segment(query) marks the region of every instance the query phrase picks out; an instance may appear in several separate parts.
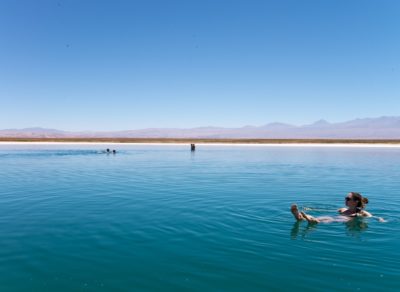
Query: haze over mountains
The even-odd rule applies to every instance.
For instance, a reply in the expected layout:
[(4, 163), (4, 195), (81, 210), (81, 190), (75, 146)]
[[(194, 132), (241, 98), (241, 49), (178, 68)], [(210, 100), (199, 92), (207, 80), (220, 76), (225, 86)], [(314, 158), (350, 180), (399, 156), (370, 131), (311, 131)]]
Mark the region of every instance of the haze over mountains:
[(186, 129), (172, 128), (153, 128), (136, 130), (103, 132), (98, 131), (71, 132), (52, 129), (37, 128), (11, 129), (0, 130), (0, 137), (31, 138), (219, 138), (244, 139), (248, 138), (257, 139), (271, 139), (275, 138), (282, 139), (349, 139), (400, 139), (400, 117), (381, 117), (377, 118), (368, 118), (358, 119), (337, 123), (330, 123), (324, 120), (320, 120), (308, 125), (297, 126), (281, 123), (272, 123), (261, 126), (246, 126), (239, 128), (203, 127)]

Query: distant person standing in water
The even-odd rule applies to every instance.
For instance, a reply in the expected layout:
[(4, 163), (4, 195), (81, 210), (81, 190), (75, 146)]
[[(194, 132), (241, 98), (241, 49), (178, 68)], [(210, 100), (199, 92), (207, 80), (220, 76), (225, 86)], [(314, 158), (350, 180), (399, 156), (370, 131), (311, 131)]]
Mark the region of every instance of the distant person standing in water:
[[(345, 222), (350, 220), (355, 217), (373, 217), (372, 214), (364, 210), (368, 202), (368, 198), (364, 197), (359, 193), (355, 192), (349, 192), (345, 198), (345, 204), (347, 208), (341, 208), (337, 211), (340, 213), (340, 216), (334, 217), (323, 216), (319, 217), (314, 217), (305, 213), (306, 212), (300, 212), (296, 204), (291, 205), (291, 211), (296, 220), (300, 221), (302, 220), (306, 220), (310, 223), (318, 223), (322, 222), (326, 223), (333, 222)], [(380, 222), (384, 222), (384, 218), (377, 218)]]

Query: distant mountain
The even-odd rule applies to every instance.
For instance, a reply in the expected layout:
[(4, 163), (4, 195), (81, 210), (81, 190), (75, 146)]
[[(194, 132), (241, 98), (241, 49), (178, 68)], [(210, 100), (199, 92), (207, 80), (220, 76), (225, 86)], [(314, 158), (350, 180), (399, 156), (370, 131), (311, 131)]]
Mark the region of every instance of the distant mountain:
[(0, 130), (0, 137), (33, 138), (142, 138), (237, 138), (271, 139), (273, 138), (288, 139), (292, 138), (307, 139), (330, 139), (400, 139), (400, 117), (380, 117), (378, 118), (367, 118), (359, 119), (338, 123), (330, 123), (324, 120), (320, 120), (308, 125), (297, 126), (281, 123), (272, 123), (261, 126), (246, 126), (239, 128), (203, 127), (186, 129), (172, 128), (151, 128), (138, 130), (99, 132), (90, 131), (82, 132), (70, 132), (53, 129), (36, 128), (12, 129)]
[(317, 121), (312, 124), (303, 126), (303, 127), (312, 128), (329, 127), (331, 124), (325, 120), (323, 119)]
[(0, 137), (16, 137), (37, 138), (48, 138), (63, 137), (67, 137), (72, 133), (68, 132), (54, 129), (49, 129), (37, 127), (32, 127), (34, 128), (14, 129), (10, 129), (0, 130)]

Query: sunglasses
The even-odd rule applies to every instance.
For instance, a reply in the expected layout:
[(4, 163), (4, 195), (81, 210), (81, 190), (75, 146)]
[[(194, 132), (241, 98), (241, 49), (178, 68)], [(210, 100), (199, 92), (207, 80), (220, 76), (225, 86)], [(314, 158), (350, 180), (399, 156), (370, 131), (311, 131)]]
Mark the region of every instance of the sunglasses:
[(353, 198), (347, 197), (345, 197), (345, 200), (348, 201), (356, 201), (358, 200)]

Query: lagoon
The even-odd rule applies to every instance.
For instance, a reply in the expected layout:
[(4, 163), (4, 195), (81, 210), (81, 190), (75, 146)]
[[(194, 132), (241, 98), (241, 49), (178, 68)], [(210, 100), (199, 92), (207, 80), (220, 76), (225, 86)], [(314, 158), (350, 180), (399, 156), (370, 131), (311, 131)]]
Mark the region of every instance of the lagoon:
[[(195, 152), (190, 151), (189, 145), (3, 144), (0, 148), (0, 291), (69, 291), (73, 290), (96, 291), (103, 290), (130, 291), (135, 290), (192, 291), (294, 290), (396, 291), (400, 283), (399, 252), (400, 228), (400, 148), (336, 147), (286, 147), (263, 145), (258, 147), (221, 145), (198, 145)], [(368, 211), (387, 220), (385, 224), (371, 218), (350, 222), (313, 225), (295, 222), (289, 210), (290, 204), (295, 202), (312, 215), (336, 215), (336, 209), (343, 206), (345, 194), (350, 191), (360, 192), (370, 200)], [(101, 153), (106, 147), (119, 150), (116, 155)]]

